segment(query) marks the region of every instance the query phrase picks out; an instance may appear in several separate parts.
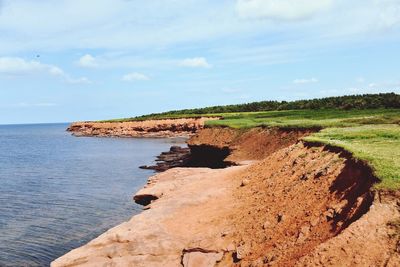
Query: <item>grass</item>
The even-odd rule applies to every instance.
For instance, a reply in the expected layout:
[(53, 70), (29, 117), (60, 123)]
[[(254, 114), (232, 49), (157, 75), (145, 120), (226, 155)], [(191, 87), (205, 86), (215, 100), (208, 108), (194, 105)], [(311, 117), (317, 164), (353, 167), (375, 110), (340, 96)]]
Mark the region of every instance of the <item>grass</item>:
[(352, 153), (355, 158), (365, 161), (371, 166), (375, 174), (381, 181), (381, 182), (375, 186), (379, 189), (389, 189), (396, 190), (400, 189), (400, 126), (396, 124), (387, 124), (385, 125), (380, 124), (376, 125), (368, 125), (344, 128), (326, 128), (303, 139), (306, 141), (315, 142), (332, 145), (336, 147), (340, 147)]
[(358, 126), (368, 124), (395, 124), (400, 122), (400, 109), (382, 109), (360, 110), (351, 110), (347, 111), (343, 110), (300, 110), (278, 111), (256, 112), (228, 114), (219, 114), (224, 119), (209, 121), (205, 124), (210, 127), (217, 126), (224, 126), (234, 128), (250, 128), (260, 126), (287, 128), (315, 128), (338, 127), (347, 127)]

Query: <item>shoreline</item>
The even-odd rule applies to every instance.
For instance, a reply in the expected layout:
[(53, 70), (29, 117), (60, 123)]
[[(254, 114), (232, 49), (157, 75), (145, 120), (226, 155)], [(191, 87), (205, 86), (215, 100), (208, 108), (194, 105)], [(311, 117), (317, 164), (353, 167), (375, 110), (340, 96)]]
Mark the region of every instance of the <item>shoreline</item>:
[[(104, 264), (120, 266), (213, 266), (304, 266), (345, 264), (346, 265), (381, 265), (394, 266), (400, 262), (400, 258), (396, 252), (397, 241), (388, 237), (398, 230), (389, 224), (400, 216), (396, 193), (375, 191), (371, 187), (376, 182), (370, 170), (363, 167), (342, 151), (331, 151), (324, 146), (313, 146), (298, 140), (309, 132), (256, 129), (242, 133), (229, 129), (205, 129), (189, 139), (189, 147), (201, 157), (207, 157), (207, 153), (219, 151), (229, 148), (229, 155), (223, 159), (246, 165), (216, 169), (204, 168), (174, 168), (150, 177), (146, 185), (134, 195), (135, 201), (146, 205), (141, 213), (101, 235), (87, 244), (70, 252), (53, 262), (51, 266), (98, 266)], [(372, 247), (376, 252), (370, 253)]]

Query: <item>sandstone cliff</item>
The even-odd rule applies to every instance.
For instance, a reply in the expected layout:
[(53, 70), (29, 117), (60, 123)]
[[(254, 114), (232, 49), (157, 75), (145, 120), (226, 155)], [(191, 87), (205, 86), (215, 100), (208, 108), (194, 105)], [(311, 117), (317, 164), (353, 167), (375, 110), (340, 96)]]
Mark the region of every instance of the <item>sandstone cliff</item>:
[[(134, 200), (145, 205), (145, 210), (128, 221), (108, 231), (94, 240), (54, 261), (51, 266), (252, 266), (400, 266), (399, 248), (400, 242), (400, 210), (397, 192), (375, 191), (372, 186), (377, 180), (368, 166), (353, 159), (348, 153), (328, 147), (305, 143), (299, 140), (307, 131), (284, 131), (259, 128), (244, 132), (228, 129), (206, 129), (201, 131), (189, 141), (189, 146), (209, 161), (233, 161), (246, 165), (215, 169), (205, 168), (174, 168), (150, 178), (147, 185), (135, 195)], [(218, 157), (206, 153), (221, 153)]]
[(71, 124), (67, 130), (71, 132), (76, 136), (88, 136), (111, 137), (172, 137), (189, 136), (193, 134), (197, 131), (204, 128), (204, 124), (206, 120), (211, 120), (220, 119), (214, 117), (212, 118), (202, 117), (200, 118), (165, 119), (161, 120), (131, 121), (125, 122), (76, 122)]

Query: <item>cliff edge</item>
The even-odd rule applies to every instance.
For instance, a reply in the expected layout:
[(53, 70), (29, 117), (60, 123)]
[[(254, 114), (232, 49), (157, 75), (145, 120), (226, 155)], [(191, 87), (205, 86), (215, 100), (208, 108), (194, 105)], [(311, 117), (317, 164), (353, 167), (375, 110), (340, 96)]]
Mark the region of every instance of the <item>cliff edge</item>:
[[(52, 266), (268, 266), (400, 266), (400, 210), (397, 192), (378, 191), (372, 186), (378, 181), (369, 166), (355, 159), (346, 151), (304, 142), (299, 139), (309, 133), (305, 131), (284, 131), (259, 128), (243, 131), (221, 128), (203, 129), (187, 143), (200, 155), (213, 160), (234, 160), (246, 165), (215, 169), (205, 168), (174, 168), (149, 178), (147, 185), (136, 194), (134, 200), (146, 206), (142, 213), (108, 231), (87, 244), (68, 253), (53, 262)], [(219, 157), (207, 156), (211, 152), (221, 153)]]

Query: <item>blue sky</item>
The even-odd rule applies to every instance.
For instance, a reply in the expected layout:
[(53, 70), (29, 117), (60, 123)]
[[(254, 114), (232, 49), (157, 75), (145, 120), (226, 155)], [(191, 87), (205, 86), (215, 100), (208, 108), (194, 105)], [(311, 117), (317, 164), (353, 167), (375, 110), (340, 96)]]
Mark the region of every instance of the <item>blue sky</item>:
[(291, 100), (360, 93), (393, 92), (400, 93), (400, 0), (211, 0), (40, 0), (0, 0), (0, 124), (15, 123), (64, 122), (125, 117), (168, 110), (264, 100)]

